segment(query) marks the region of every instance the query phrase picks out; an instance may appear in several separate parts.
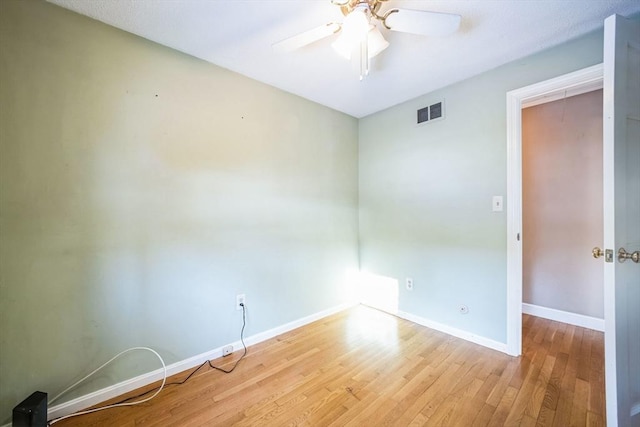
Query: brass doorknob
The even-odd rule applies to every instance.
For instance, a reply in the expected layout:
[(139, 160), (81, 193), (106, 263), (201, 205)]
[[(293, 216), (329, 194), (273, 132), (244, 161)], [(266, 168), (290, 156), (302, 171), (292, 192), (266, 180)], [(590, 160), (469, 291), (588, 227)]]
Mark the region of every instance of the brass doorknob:
[(633, 262), (638, 263), (640, 262), (640, 251), (635, 251), (631, 253), (627, 252), (624, 248), (620, 248), (618, 252), (618, 261), (621, 263), (625, 262), (627, 259), (631, 259)]
[(598, 258), (604, 255), (604, 251), (598, 247), (594, 247), (592, 250), (592, 256), (597, 259)]

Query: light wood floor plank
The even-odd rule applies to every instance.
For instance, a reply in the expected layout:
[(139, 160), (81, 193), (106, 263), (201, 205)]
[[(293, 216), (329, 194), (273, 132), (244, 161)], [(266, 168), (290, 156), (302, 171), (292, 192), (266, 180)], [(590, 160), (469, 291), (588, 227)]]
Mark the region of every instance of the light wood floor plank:
[[(92, 426), (367, 426), (534, 426), (604, 425), (605, 413), (604, 378), (604, 344), (603, 333), (527, 315), (523, 316), (523, 355), (517, 359), (360, 305), (250, 347), (247, 356), (233, 373), (225, 374), (204, 368), (183, 385), (167, 387), (152, 401), (134, 407), (118, 408), (60, 421), (55, 427)], [(227, 358), (213, 361), (217, 366), (230, 367), (239, 356), (237, 352)], [(106, 403), (111, 403), (153, 388), (151, 385)], [(171, 377), (168, 382), (183, 380), (189, 371)]]
[(493, 415), (496, 409), (494, 406), (485, 403), (482, 407), (473, 421), (472, 427), (481, 427), (490, 425), (489, 422)]

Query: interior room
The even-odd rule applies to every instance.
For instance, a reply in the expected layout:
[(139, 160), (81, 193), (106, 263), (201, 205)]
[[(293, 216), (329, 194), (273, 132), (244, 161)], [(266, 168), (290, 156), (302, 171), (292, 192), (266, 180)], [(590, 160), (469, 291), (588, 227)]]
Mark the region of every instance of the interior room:
[[(640, 368), (622, 356), (621, 343), (632, 346), (628, 354), (640, 354), (638, 319), (632, 312), (621, 339), (619, 300), (640, 304), (640, 287), (607, 297), (607, 268), (625, 269), (628, 284), (638, 283), (640, 235), (625, 242), (628, 257), (607, 239), (607, 150), (607, 82), (608, 16), (637, 25), (640, 20), (639, 1), (452, 1), (156, 1), (6, 0), (0, 2), (0, 425), (10, 425), (20, 404), (37, 390), (46, 393), (43, 417), (57, 425), (528, 425), (633, 425), (640, 417)], [(513, 199), (507, 94), (581, 70), (597, 70), (600, 87), (583, 94), (566, 94), (548, 105), (549, 113), (529, 107), (543, 122), (574, 120), (574, 138), (597, 144), (567, 152), (552, 140), (546, 153), (533, 152), (551, 139), (541, 129), (522, 126), (523, 178), (553, 187), (582, 173), (598, 182), (578, 190), (588, 201), (546, 199), (525, 185), (521, 205)], [(605, 208), (589, 217), (588, 234), (559, 225), (544, 244), (534, 214), (563, 202), (571, 217), (583, 219), (582, 211)], [(360, 11), (371, 20), (367, 31), (384, 36), (386, 45), (375, 52), (365, 37), (343, 59), (331, 47), (347, 30), (347, 18)], [(405, 14), (446, 20), (443, 35), (402, 34)], [(530, 258), (535, 252), (544, 261), (526, 261), (513, 295), (511, 244)], [(566, 104), (593, 95), (588, 110), (596, 119), (564, 116)], [(141, 404), (64, 418), (87, 408), (150, 398)], [(545, 171), (540, 170), (563, 156), (576, 170)], [(566, 241), (555, 239), (563, 232), (579, 236), (567, 263)], [(591, 257), (593, 246), (615, 251), (615, 259)], [(515, 205), (522, 206), (523, 227), (512, 228)], [(630, 136), (626, 173), (637, 170)], [(540, 143), (526, 144), (527, 133), (542, 135)], [(625, 189), (638, 192), (637, 174)], [(564, 274), (566, 264), (574, 265), (570, 280)], [(629, 80), (640, 79), (630, 65)]]

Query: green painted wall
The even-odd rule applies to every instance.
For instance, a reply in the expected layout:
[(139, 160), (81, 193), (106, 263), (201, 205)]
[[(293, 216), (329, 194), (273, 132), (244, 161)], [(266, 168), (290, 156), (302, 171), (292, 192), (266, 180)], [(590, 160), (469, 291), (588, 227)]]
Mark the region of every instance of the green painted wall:
[[(157, 349), (169, 364), (237, 340), (242, 317), (233, 308), (236, 293), (247, 293), (249, 336), (348, 301), (347, 271), (358, 267), (358, 249), (363, 270), (400, 279), (413, 276), (415, 289), (410, 293), (401, 287), (399, 309), (501, 342), (506, 340), (506, 215), (491, 212), (491, 196), (506, 195), (506, 92), (600, 62), (603, 48), (600, 32), (529, 57), (357, 121), (345, 115), (43, 2), (7, 0), (0, 2), (0, 422), (9, 421), (11, 408), (36, 388), (54, 394), (119, 351), (142, 344)], [(142, 354), (121, 363), (68, 397), (78, 396), (156, 368), (156, 360)], [(430, 124), (415, 125), (416, 109), (444, 99), (447, 118)], [(456, 312), (462, 302), (471, 308), (465, 317)]]
[[(602, 62), (602, 30), (582, 38), (498, 68), (360, 120), (359, 127), (360, 253), (361, 268), (369, 272), (398, 279), (400, 283), (399, 310), (476, 334), (502, 343), (506, 341), (506, 212), (492, 213), (492, 195), (503, 195), (506, 207), (507, 166), (506, 145), (506, 92)], [(441, 100), (445, 101), (445, 119), (431, 123), (416, 124), (416, 110)], [(414, 278), (414, 289), (411, 293), (403, 287), (406, 276)], [(464, 316), (458, 313), (459, 304), (468, 305), (470, 312)], [(464, 59), (452, 66), (464, 66)]]
[[(38, 388), (53, 395), (118, 352), (132, 346), (151, 346), (171, 364), (238, 339), (242, 316), (234, 307), (237, 292), (247, 295), (248, 336), (347, 302), (346, 271), (358, 268), (357, 231), (357, 120), (348, 116), (44, 2), (7, 0), (0, 2), (0, 421), (9, 421), (12, 407)], [(95, 390), (159, 367), (153, 356), (141, 355), (119, 364), (69, 397)]]

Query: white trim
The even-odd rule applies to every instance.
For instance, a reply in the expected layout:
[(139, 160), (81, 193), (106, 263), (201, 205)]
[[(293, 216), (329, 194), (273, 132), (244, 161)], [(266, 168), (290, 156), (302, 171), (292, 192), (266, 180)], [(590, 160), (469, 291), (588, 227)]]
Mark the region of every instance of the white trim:
[(522, 178), (521, 139), (522, 131), (521, 112), (522, 108), (535, 105), (548, 100), (557, 99), (567, 96), (578, 94), (582, 90), (594, 90), (603, 84), (603, 64), (598, 64), (587, 68), (555, 78), (512, 91), (507, 92), (507, 254), (507, 353), (516, 356), (521, 354), (522, 350), (522, 239), (527, 236), (522, 236)]
[(401, 318), (415, 323), (465, 340), (486, 347), (505, 353), (507, 353), (507, 348), (506, 344), (478, 335), (431, 320), (402, 311), (398, 311), (396, 315)]
[(604, 332), (604, 319), (569, 312), (541, 306), (526, 303), (522, 303), (522, 311), (523, 313), (551, 320), (561, 322), (594, 330)]
[(561, 90), (556, 90), (550, 93), (544, 93), (527, 99), (525, 103), (523, 103), (522, 108), (527, 108), (574, 96), (590, 92), (601, 89), (603, 89), (603, 82), (602, 78), (596, 78), (597, 79), (590, 80), (583, 83), (579, 83), (575, 85), (571, 85)]
[(358, 305), (357, 301), (350, 303), (345, 303), (340, 305), (302, 318), (252, 336), (245, 339), (245, 343), (249, 346), (262, 342), (282, 334), (306, 325), (350, 308)]
[(521, 214), (522, 210), (521, 191), (521, 111), (522, 107), (520, 97), (510, 91), (507, 95), (507, 353), (514, 356), (520, 356), (522, 349), (522, 314), (521, 310), (522, 296), (522, 262), (521, 227), (522, 219)]
[[(70, 414), (87, 408), (160, 380), (163, 376), (163, 369), (158, 369), (153, 371), (110, 386), (60, 404), (48, 408), (48, 420)], [(272, 329), (265, 331), (244, 339), (246, 346), (250, 346), (262, 342), (320, 319), (327, 317), (356, 305), (355, 303), (346, 303), (302, 318)], [(243, 344), (239, 340), (230, 344), (225, 344), (215, 349), (172, 364), (167, 366), (167, 375), (170, 376), (198, 366), (206, 361), (222, 357), (222, 348), (232, 344), (235, 349), (241, 348)]]

